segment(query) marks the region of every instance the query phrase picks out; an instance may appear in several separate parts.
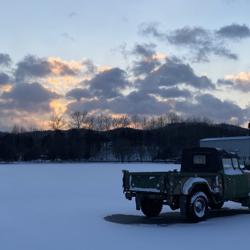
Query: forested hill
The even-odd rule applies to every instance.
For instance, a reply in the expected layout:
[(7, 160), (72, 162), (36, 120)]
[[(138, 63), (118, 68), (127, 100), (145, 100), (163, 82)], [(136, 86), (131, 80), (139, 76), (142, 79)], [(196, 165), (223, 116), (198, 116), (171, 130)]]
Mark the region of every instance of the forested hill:
[(187, 147), (198, 146), (200, 138), (228, 136), (238, 136), (247, 135), (249, 131), (243, 128), (224, 124), (214, 125), (203, 123), (174, 123), (161, 128), (149, 130), (139, 130), (128, 128), (123, 128), (107, 131), (97, 131), (82, 129), (76, 129), (64, 131), (39, 131), (20, 133), (0, 133), (0, 161), (4, 162), (9, 161), (33, 161), (38, 160), (47, 161), (152, 161), (174, 159), (180, 157), (182, 149)]

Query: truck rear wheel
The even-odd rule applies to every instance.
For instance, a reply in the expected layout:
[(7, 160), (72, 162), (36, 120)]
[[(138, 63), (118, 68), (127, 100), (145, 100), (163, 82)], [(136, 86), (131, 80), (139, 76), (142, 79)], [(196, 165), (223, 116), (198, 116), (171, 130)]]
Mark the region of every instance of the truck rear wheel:
[(159, 199), (155, 199), (143, 198), (141, 201), (141, 209), (144, 215), (148, 217), (155, 217), (159, 215), (162, 209), (163, 205), (163, 201)]
[(195, 222), (198, 222), (203, 220), (206, 218), (208, 207), (208, 200), (207, 195), (203, 192), (195, 192), (197, 193), (193, 193), (188, 199), (186, 205), (186, 216), (191, 220)]

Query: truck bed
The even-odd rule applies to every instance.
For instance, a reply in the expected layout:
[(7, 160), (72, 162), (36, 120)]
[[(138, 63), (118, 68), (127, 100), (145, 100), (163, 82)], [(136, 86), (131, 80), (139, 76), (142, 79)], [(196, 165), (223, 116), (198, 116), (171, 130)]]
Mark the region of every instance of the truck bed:
[(218, 174), (204, 173), (198, 174), (194, 176), (192, 173), (182, 173), (177, 171), (157, 172), (130, 172), (123, 170), (123, 187), (125, 193), (131, 193), (132, 196), (139, 192), (143, 192), (159, 194), (166, 194), (177, 195), (181, 194), (183, 188), (182, 183), (191, 178), (189, 185), (192, 185), (192, 179), (204, 178), (209, 182), (207, 183), (211, 185), (219, 176)]

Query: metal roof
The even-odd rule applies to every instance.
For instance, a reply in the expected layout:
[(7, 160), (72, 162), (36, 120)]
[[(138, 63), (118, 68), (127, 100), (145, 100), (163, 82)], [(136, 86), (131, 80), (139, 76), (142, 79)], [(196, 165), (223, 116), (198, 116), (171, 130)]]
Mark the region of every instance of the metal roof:
[(219, 141), (234, 140), (250, 140), (250, 136), (239, 136), (235, 137), (224, 137), (210, 138), (206, 138), (199, 140), (202, 141)]

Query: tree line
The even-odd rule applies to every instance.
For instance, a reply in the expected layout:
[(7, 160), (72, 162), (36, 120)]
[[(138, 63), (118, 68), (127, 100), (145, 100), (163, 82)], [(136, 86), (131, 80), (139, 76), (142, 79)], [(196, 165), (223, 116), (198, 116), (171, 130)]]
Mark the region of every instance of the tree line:
[[(43, 131), (35, 131), (27, 132), (18, 127), (11, 133), (0, 133), (0, 161), (4, 162), (15, 161), (117, 161), (121, 162), (128, 161), (179, 161), (183, 148), (199, 146), (199, 139), (210, 137), (233, 136), (238, 136), (247, 135), (249, 131), (241, 127), (223, 124), (216, 124), (202, 120), (176, 121), (162, 120), (158, 118), (154, 118), (148, 119), (144, 129), (138, 129), (143, 123), (139, 123), (137, 129), (132, 127), (135, 123), (126, 123), (126, 127), (112, 127), (114, 120), (112, 118), (112, 126), (108, 127), (103, 116), (99, 116), (94, 117), (93, 127), (86, 127), (87, 114), (81, 114), (82, 116), (77, 115), (69, 121), (72, 127), (67, 130), (62, 130), (55, 126), (53, 130)], [(60, 118), (57, 123), (61, 122)]]
[[(125, 128), (129, 128), (145, 130), (149, 130), (153, 129), (162, 128), (170, 124), (181, 123), (202, 123), (213, 124), (212, 121), (205, 117), (194, 117), (184, 118), (174, 112), (170, 112), (163, 115), (157, 116), (152, 116), (130, 115), (132, 116), (124, 115), (114, 116), (102, 113), (98, 115), (89, 114), (87, 111), (74, 111), (76, 112), (62, 114), (52, 113), (50, 117), (49, 124), (49, 129), (56, 131), (60, 130), (79, 129), (85, 129), (97, 131), (108, 131), (112, 129)], [(14, 125), (12, 129), (12, 133), (21, 133), (30, 131), (41, 130), (37, 128), (32, 127), (28, 129), (21, 125)]]

